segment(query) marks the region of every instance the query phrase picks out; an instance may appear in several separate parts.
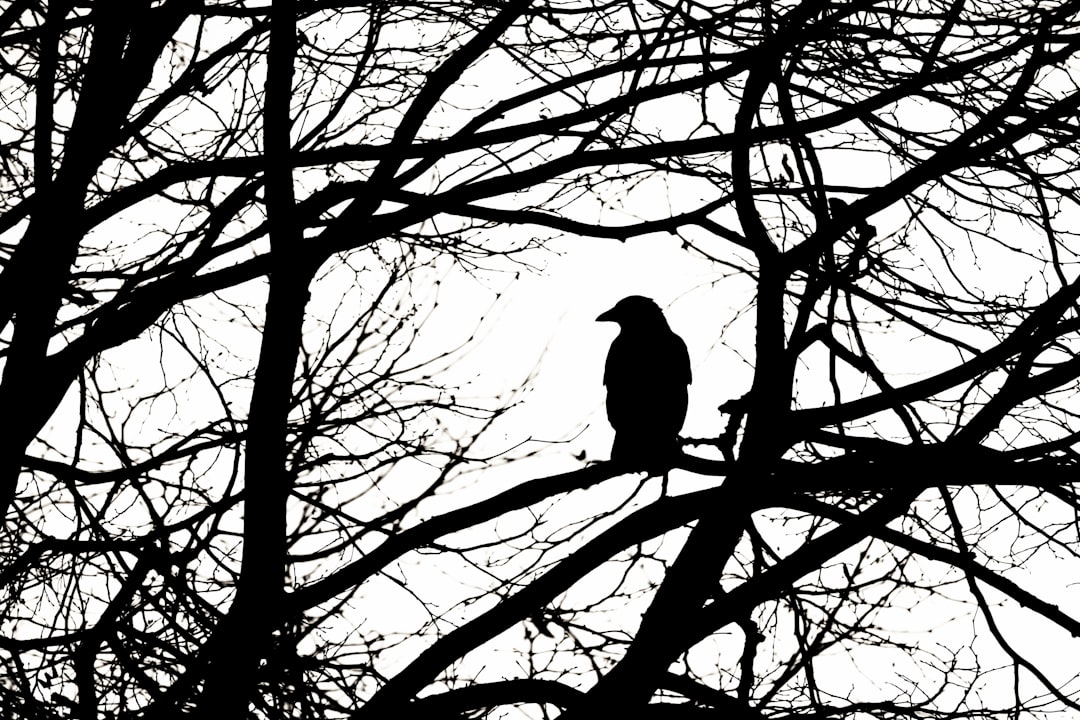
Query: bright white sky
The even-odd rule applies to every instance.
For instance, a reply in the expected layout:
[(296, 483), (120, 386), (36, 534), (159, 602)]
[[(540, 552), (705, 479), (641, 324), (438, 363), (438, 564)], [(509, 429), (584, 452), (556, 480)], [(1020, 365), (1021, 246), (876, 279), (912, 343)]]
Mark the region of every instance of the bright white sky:
[[(595, 322), (596, 317), (623, 297), (634, 294), (650, 296), (661, 305), (673, 329), (683, 337), (690, 350), (694, 378), (690, 395), (690, 408), (683, 435), (714, 436), (722, 426), (716, 407), (725, 400), (743, 393), (748, 387), (751, 369), (720, 343), (718, 329), (731, 315), (732, 299), (724, 296), (725, 286), (738, 289), (733, 281), (711, 286), (719, 277), (713, 264), (682, 249), (679, 239), (663, 234), (622, 241), (569, 237), (557, 243), (561, 256), (549, 256), (544, 271), (535, 275), (524, 274), (507, 289), (505, 306), (474, 353), (487, 367), (498, 370), (484, 380), (517, 388), (538, 361), (538, 370), (513, 417), (525, 436), (553, 440), (562, 439), (588, 423), (586, 431), (565, 449), (567, 455), (585, 450), (589, 459), (607, 459), (612, 436), (604, 412), (603, 367), (609, 345), (619, 330), (614, 324)], [(740, 324), (743, 331), (751, 331), (749, 317)]]

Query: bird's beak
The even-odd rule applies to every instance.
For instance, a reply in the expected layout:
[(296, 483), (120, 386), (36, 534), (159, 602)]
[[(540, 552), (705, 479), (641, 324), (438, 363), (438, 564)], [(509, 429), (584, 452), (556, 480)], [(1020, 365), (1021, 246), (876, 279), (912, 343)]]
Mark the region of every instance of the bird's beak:
[(612, 308), (598, 316), (595, 320), (599, 322), (608, 321), (613, 322), (617, 322), (614, 312), (614, 308)]

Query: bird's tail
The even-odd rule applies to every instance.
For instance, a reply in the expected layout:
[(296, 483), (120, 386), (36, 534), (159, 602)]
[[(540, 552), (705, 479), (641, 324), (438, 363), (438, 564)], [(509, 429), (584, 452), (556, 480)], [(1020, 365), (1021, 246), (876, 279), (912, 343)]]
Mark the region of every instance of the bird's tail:
[(671, 468), (681, 453), (680, 445), (677, 436), (660, 440), (655, 437), (643, 437), (623, 432), (616, 434), (611, 454), (612, 461), (620, 462), (634, 469), (640, 469), (652, 472), (661, 472)]

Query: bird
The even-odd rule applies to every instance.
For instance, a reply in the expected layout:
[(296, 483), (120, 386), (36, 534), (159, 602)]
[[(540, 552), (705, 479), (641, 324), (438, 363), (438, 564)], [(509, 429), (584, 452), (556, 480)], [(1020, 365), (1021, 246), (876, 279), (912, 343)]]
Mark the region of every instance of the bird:
[(597, 317), (597, 322), (616, 322), (621, 330), (612, 343), (606, 360), (603, 381), (607, 391), (606, 402), (607, 417), (616, 433), (610, 459), (641, 469), (660, 472), (669, 469), (679, 453), (678, 434), (684, 422), (688, 403), (688, 387), (692, 379), (689, 354), (685, 342), (670, 327), (659, 306), (650, 298), (634, 295), (620, 300), (616, 305)]

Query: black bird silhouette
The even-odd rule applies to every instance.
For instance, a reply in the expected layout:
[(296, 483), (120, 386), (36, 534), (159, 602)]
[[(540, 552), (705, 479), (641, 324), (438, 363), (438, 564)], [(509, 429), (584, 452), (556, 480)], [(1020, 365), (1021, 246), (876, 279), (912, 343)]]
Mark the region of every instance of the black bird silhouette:
[(667, 469), (678, 453), (678, 435), (685, 418), (688, 401), (687, 387), (691, 380), (690, 360), (684, 341), (672, 331), (659, 306), (650, 298), (629, 295), (596, 319), (619, 323), (620, 332), (611, 345), (606, 362), (604, 380), (607, 391), (606, 409), (609, 421), (616, 433), (610, 459), (652, 471)]

